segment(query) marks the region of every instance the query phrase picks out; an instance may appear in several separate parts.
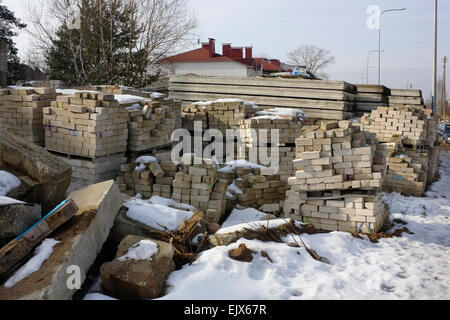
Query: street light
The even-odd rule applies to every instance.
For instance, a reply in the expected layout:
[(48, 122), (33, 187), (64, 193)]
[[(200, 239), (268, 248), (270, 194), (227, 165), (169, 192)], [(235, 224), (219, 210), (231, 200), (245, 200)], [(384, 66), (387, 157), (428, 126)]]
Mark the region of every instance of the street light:
[(394, 8), (396, 9), (391, 9), (385, 10), (380, 13), (379, 22), (379, 44), (378, 63), (378, 85), (380, 85), (381, 79), (381, 19), (383, 14), (387, 12), (396, 11), (403, 11), (407, 9), (405, 8)]
[[(367, 75), (366, 79), (368, 85), (369, 83), (369, 71), (370, 67), (369, 66), (370, 54), (372, 53), (379, 52), (379, 50), (372, 50), (368, 52), (367, 61), (367, 65), (366, 67), (367, 71)], [(381, 52), (384, 52), (384, 50), (381, 50)], [(374, 68), (373, 66), (372, 68)]]

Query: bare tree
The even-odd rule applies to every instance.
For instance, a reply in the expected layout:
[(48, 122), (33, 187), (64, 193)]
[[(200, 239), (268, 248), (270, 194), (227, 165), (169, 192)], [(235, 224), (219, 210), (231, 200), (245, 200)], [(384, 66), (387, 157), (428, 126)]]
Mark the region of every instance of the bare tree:
[(305, 66), (307, 70), (313, 74), (321, 76), (326, 78), (326, 74), (324, 72), (328, 67), (335, 63), (335, 58), (328, 50), (312, 45), (303, 45), (289, 53), (287, 55), (290, 63), (300, 66)]
[[(162, 58), (194, 41), (198, 23), (197, 15), (188, 9), (187, 0), (34, 0), (29, 6), (29, 15), (30, 27), (28, 31), (34, 38), (34, 50), (45, 56), (54, 49), (55, 41), (61, 38), (61, 27), (65, 26), (64, 31), (65, 39), (70, 52), (65, 53), (64, 60), (69, 60), (75, 76), (75, 80), (79, 85), (88, 82), (106, 82), (126, 85), (145, 86), (158, 72), (157, 62)], [(82, 18), (79, 28), (73, 29), (68, 27), (74, 18), (75, 9), (81, 9)], [(124, 12), (124, 16), (117, 17), (112, 14), (117, 11)], [(118, 48), (118, 42), (127, 43), (125, 48)]]

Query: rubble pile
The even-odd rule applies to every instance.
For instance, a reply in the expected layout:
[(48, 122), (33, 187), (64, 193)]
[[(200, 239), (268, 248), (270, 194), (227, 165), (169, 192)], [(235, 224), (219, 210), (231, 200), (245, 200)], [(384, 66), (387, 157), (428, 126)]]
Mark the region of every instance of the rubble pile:
[(44, 147), (45, 141), (43, 124), (43, 108), (50, 106), (51, 101), (55, 99), (56, 94), (54, 89), (46, 88), (30, 88), (23, 87), (16, 89), (9, 88), (5, 89), (0, 89), (0, 129), (6, 130), (11, 133), (21, 137), (27, 141)]
[(297, 139), (297, 158), (293, 163), (297, 170), (296, 176), (289, 179), (290, 190), (286, 194), (287, 199), (284, 204), (284, 213), (285, 217), (313, 223), (317, 229), (336, 231), (375, 232), (381, 228), (387, 218), (387, 211), (381, 200), (380, 193), (384, 178), (386, 165), (385, 160), (386, 155), (383, 149), (377, 149), (377, 144), (373, 135), (361, 131), (349, 121), (325, 121), (319, 126), (305, 127), (301, 137)]
[(228, 186), (227, 195), (227, 210), (232, 209), (237, 205), (244, 207), (251, 207), (267, 213), (280, 211), (280, 204), (285, 198), (285, 192), (289, 189), (287, 183), (281, 180), (280, 175), (267, 175), (263, 174), (264, 167), (252, 164), (242, 163), (242, 167), (239, 163), (232, 167), (226, 166), (219, 170), (219, 177), (227, 182)]
[(139, 152), (171, 144), (171, 136), (173, 132), (177, 127), (177, 123), (181, 123), (181, 103), (173, 100), (164, 99), (158, 101), (146, 100), (142, 100), (130, 106), (125, 108), (128, 112), (130, 117), (129, 128), (128, 150), (134, 152)]
[(179, 202), (189, 204), (201, 211), (205, 213), (205, 220), (212, 223), (218, 223), (225, 212), (225, 198), (228, 185), (226, 181), (218, 178), (217, 165), (210, 159), (197, 159), (192, 155), (188, 154), (183, 157), (182, 171), (177, 173), (173, 182), (173, 191), (172, 198)]

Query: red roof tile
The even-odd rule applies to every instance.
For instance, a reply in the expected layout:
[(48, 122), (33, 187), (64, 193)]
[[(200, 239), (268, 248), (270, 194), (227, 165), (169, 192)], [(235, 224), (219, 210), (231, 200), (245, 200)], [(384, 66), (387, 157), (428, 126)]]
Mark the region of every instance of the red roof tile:
[(161, 63), (174, 62), (198, 62), (227, 61), (240, 62), (230, 58), (217, 54), (212, 57), (210, 57), (208, 49), (203, 48), (199, 48), (194, 50), (183, 53), (176, 55), (160, 60)]

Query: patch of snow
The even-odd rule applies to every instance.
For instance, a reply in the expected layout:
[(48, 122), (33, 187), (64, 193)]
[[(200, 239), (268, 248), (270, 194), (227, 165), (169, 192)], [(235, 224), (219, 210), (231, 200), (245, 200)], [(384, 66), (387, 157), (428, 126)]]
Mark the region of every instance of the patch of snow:
[(142, 261), (143, 260), (151, 261), (155, 255), (159, 252), (158, 244), (153, 241), (149, 240), (143, 240), (131, 247), (126, 255), (119, 258), (118, 260), (122, 262), (128, 260)]
[(34, 256), (24, 265), (5, 283), (5, 287), (10, 288), (14, 286), (21, 281), (39, 270), (44, 262), (49, 259), (53, 251), (54, 246), (61, 242), (54, 239), (49, 238), (44, 240), (40, 246), (35, 249)]
[(263, 226), (269, 228), (276, 228), (283, 225), (288, 223), (290, 221), (286, 219), (275, 219), (273, 220), (252, 221), (248, 222), (242, 223), (242, 221), (238, 224), (232, 224), (228, 227), (224, 227), (217, 232), (216, 234), (223, 234), (232, 233), (238, 231), (242, 231), (245, 229), (252, 229), (256, 230), (262, 227)]
[(123, 108), (127, 111), (139, 110), (143, 108), (142, 107), (140, 104), (133, 104), (133, 105)]
[(0, 170), (0, 196), (5, 196), (11, 191), (15, 189), (21, 185), (21, 181), (15, 176), (9, 172), (3, 171)]
[(128, 95), (124, 94), (126, 95), (115, 95), (115, 99), (121, 104), (136, 103), (144, 100), (148, 100), (148, 99), (138, 96), (132, 95)]
[(154, 92), (151, 94), (151, 98), (154, 99), (158, 99), (166, 95), (163, 94), (158, 92)]
[(142, 223), (150, 227), (161, 231), (165, 230), (162, 226), (166, 227), (172, 231), (176, 231), (184, 220), (189, 219), (193, 216), (193, 212), (176, 209), (164, 205), (151, 203), (150, 202), (138, 199), (131, 199), (124, 204), (128, 209), (127, 216), (131, 219)]
[(97, 91), (87, 90), (69, 89), (56, 89), (56, 93), (58, 94), (67, 95), (73, 95), (78, 92), (82, 92), (93, 93), (102, 94), (101, 92)]
[(16, 205), (20, 204), (24, 204), (26, 203), (15, 199), (3, 196), (0, 196), (0, 206)]
[(257, 112), (256, 115), (255, 119), (283, 119), (290, 118), (297, 119), (301, 122), (306, 116), (304, 112), (303, 111), (299, 109), (287, 108), (272, 108), (274, 109), (270, 109)]
[(148, 164), (152, 162), (158, 162), (158, 161), (155, 157), (151, 156), (142, 156), (138, 158), (137, 158), (135, 162), (135, 163), (144, 164)]
[(223, 223), (222, 228), (226, 228), (242, 224), (246, 224), (257, 221), (261, 221), (263, 219), (267, 216), (267, 214), (257, 210), (253, 208), (247, 208), (242, 210), (236, 209), (234, 209), (231, 213), (228, 219)]
[(233, 195), (240, 195), (245, 193), (240, 189), (240, 188), (236, 186), (235, 182), (234, 180), (232, 184), (228, 186), (227, 195), (228, 193), (232, 196), (230, 197), (233, 197)]
[(149, 203), (155, 204), (159, 204), (160, 205), (174, 208), (193, 212), (198, 211), (196, 210), (198, 209), (191, 205), (183, 203), (180, 203), (172, 199), (165, 198), (158, 196), (153, 196), (149, 201)]
[(111, 297), (98, 293), (88, 293), (83, 299), (83, 300), (90, 301), (109, 301), (118, 300), (116, 299)]
[(236, 160), (226, 163), (224, 167), (218, 170), (220, 172), (227, 173), (234, 172), (236, 168), (236, 167), (243, 168), (260, 169), (264, 169), (268, 167), (252, 163), (246, 160)]
[(230, 103), (241, 102), (245, 105), (252, 106), (256, 109), (260, 109), (259, 108), (255, 103), (246, 101), (239, 99), (217, 99), (219, 100), (207, 101), (203, 101), (195, 102), (194, 105), (201, 106), (209, 106), (213, 104), (214, 103)]

